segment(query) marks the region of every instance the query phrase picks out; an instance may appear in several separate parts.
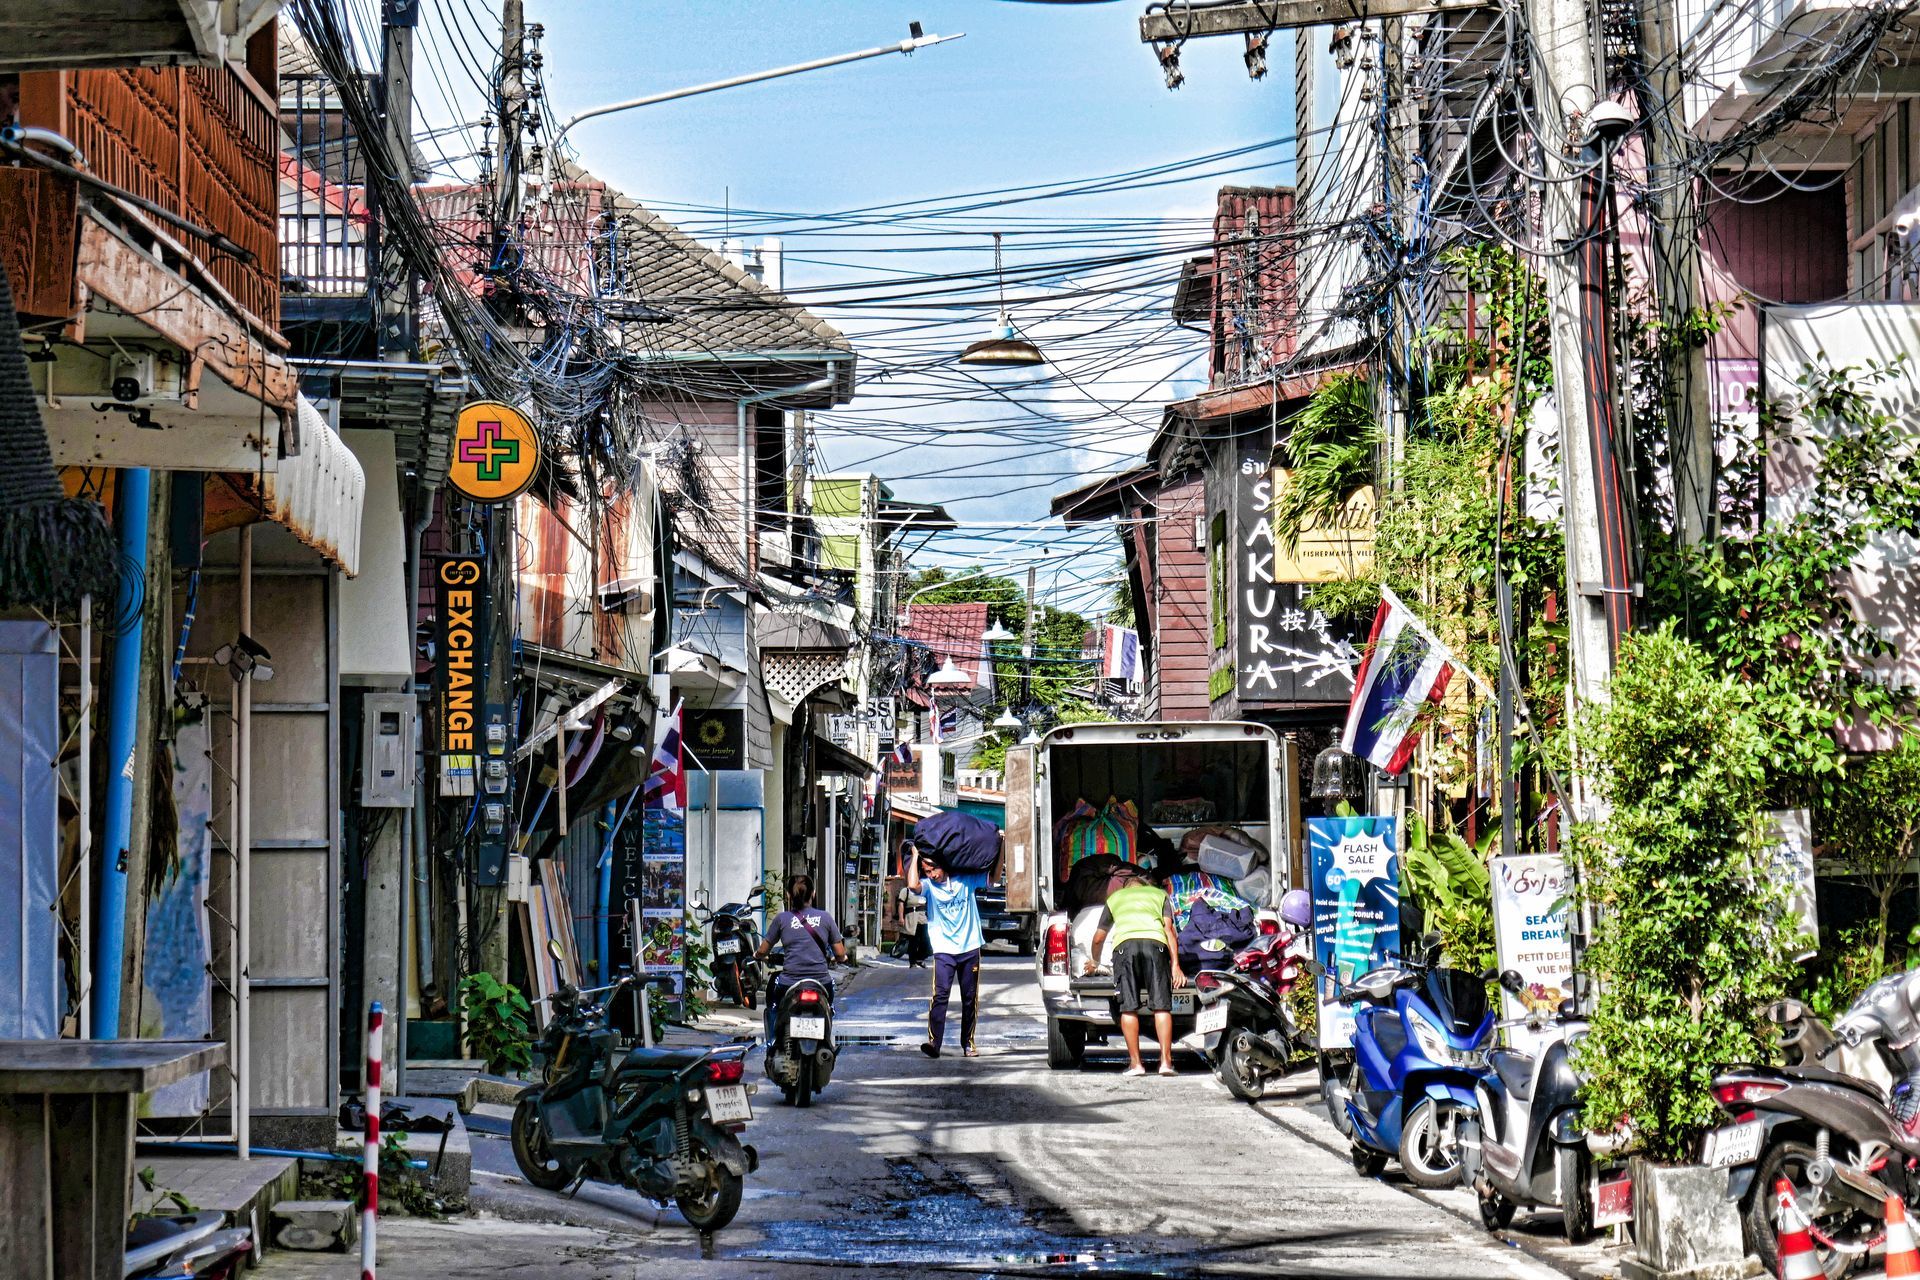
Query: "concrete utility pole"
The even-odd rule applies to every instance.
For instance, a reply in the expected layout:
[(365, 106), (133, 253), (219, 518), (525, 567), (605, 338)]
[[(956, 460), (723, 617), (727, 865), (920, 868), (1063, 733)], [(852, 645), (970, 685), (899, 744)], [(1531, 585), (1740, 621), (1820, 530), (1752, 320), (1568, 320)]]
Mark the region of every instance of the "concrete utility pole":
[(1717, 460), (1704, 345), (1684, 340), (1700, 298), (1698, 213), (1692, 176), (1686, 167), (1685, 86), (1677, 39), (1677, 7), (1673, 0), (1639, 0), (1640, 55), (1649, 91), (1639, 104), (1646, 123), (1647, 215), (1660, 317), (1669, 342), (1665, 353), (1667, 433), (1678, 535), (1685, 544), (1695, 544), (1718, 536), (1716, 489)]
[(1035, 615), (1035, 598), (1037, 575), (1037, 568), (1031, 565), (1027, 572), (1024, 630), (1022, 647), (1023, 669), (1023, 706), (1031, 707), (1034, 703), (1033, 690), (1033, 674)]
[[(415, 33), (421, 0), (384, 0), (381, 97), (384, 148), (401, 171), (398, 175), (410, 184), (413, 178), (412, 89)], [(383, 360), (404, 361), (413, 358), (413, 273), (395, 238), (383, 234), (380, 241), (378, 346)]]
[(1613, 666), (1614, 645), (1630, 616), (1630, 587), (1622, 565), (1612, 562), (1602, 520), (1620, 513), (1617, 466), (1605, 444), (1612, 430), (1610, 335), (1593, 321), (1597, 304), (1603, 317), (1604, 241), (1592, 232), (1602, 224), (1601, 203), (1611, 196), (1588, 171), (1592, 159), (1579, 154), (1603, 80), (1592, 18), (1584, 0), (1528, 0), (1527, 11), (1539, 60), (1534, 76), (1536, 109), (1545, 129), (1561, 136), (1543, 138), (1541, 162), (1551, 180), (1543, 185), (1542, 253), (1547, 284), (1555, 394), (1560, 419), (1567, 586), (1565, 605), (1571, 640), (1573, 668), (1572, 703), (1604, 701)]

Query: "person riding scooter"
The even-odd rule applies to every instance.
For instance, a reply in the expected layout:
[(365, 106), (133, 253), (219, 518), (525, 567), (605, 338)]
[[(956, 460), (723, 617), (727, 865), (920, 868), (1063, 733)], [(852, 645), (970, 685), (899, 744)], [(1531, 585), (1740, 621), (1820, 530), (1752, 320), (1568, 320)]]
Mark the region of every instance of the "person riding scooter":
[(830, 970), (833, 963), (849, 964), (849, 957), (840, 928), (829, 911), (813, 906), (813, 884), (806, 874), (796, 874), (786, 883), (787, 908), (775, 915), (755, 956), (763, 963), (777, 945), (784, 950), (784, 966), (769, 980), (766, 1004), (766, 1024), (770, 1035), (780, 996), (787, 986), (801, 979), (813, 979), (827, 988), (830, 999), (834, 988)]

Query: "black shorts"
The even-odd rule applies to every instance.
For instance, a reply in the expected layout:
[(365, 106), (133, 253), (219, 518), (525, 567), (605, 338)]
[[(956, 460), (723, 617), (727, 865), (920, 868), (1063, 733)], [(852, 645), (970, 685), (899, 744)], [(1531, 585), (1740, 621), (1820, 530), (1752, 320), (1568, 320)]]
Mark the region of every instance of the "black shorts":
[(1113, 952), (1113, 969), (1118, 995), (1119, 1012), (1170, 1012), (1172, 1007), (1171, 957), (1165, 944), (1143, 939), (1134, 939), (1119, 944)]

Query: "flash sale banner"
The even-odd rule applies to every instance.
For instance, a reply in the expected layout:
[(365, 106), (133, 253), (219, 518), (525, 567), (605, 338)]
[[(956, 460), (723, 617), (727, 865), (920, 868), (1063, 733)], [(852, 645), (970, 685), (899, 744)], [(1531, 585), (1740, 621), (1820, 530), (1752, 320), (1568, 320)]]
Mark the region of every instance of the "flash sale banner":
[(1393, 817), (1308, 818), (1307, 822), (1314, 915), (1314, 953), (1325, 972), (1320, 980), (1318, 1032), (1321, 1050), (1351, 1046), (1355, 1020), (1349, 1007), (1333, 999), (1333, 978), (1346, 982), (1387, 962), (1388, 955), (1399, 950), (1400, 913), (1396, 821)]

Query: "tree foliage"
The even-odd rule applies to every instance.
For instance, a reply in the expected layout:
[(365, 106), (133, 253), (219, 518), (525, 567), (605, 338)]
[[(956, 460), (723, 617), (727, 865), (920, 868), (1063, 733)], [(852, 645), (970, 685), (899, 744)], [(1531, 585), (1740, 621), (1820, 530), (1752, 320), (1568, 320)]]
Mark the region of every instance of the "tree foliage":
[(1630, 1120), (1647, 1155), (1666, 1162), (1690, 1160), (1698, 1137), (1720, 1119), (1709, 1088), (1717, 1068), (1761, 1056), (1761, 1010), (1785, 991), (1791, 938), (1776, 923), (1781, 897), (1772, 887), (1759, 813), (1764, 791), (1765, 739), (1746, 691), (1706, 652), (1666, 627), (1624, 641), (1609, 703), (1590, 708), (1582, 722), (1582, 748), (1607, 818), (1582, 832), (1582, 895), (1597, 919), (1584, 963), (1599, 992), (1589, 1031), (1575, 1053), (1585, 1084), (1585, 1120), (1601, 1132)]
[(1877, 977), (1888, 965), (1889, 922), (1893, 900), (1911, 881), (1910, 868), (1920, 836), (1920, 736), (1909, 730), (1892, 750), (1877, 753), (1851, 767), (1846, 784), (1825, 789), (1814, 813), (1816, 828), (1823, 836), (1824, 852), (1852, 877), (1860, 881), (1875, 899), (1876, 916), (1866, 940), (1871, 948), (1871, 966)]

